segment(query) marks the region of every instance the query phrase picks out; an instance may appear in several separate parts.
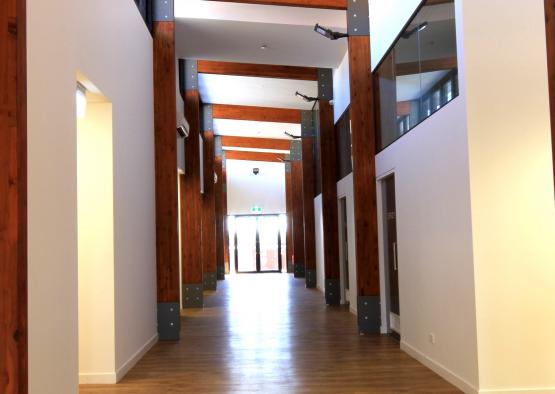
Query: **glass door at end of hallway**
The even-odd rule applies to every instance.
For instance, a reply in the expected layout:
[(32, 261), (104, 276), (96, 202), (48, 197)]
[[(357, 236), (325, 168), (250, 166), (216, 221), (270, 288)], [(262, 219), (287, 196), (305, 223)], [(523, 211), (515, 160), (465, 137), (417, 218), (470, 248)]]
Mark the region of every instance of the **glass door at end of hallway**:
[(228, 220), (229, 224), (229, 235), (231, 242), (233, 260), (235, 264), (235, 272), (240, 273), (277, 272), (282, 272), (282, 258), (285, 247), (285, 230), (282, 223), (287, 221), (280, 215), (244, 215), (240, 216), (229, 216)]

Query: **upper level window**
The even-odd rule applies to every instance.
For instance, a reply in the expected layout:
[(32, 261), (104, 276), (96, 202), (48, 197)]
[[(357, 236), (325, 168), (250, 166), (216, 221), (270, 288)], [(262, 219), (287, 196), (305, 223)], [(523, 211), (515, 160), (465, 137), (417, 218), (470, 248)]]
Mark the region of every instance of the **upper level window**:
[(378, 108), (377, 113), (379, 136), (379, 147), (383, 149), (455, 98), (458, 94), (457, 51), (454, 0), (445, 2), (427, 1), (401, 34), (374, 73)]

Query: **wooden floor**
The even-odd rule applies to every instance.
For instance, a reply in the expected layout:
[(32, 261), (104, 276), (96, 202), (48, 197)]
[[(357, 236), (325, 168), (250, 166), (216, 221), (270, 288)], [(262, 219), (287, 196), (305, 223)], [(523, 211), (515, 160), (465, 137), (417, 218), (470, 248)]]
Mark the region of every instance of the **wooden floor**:
[(304, 280), (296, 280), (286, 274), (247, 274), (228, 277), (224, 282), (218, 282), (218, 291), (205, 297), (206, 307), (202, 310), (188, 311), (182, 318), (182, 340), (178, 343), (158, 343), (118, 385), (100, 386), (81, 386), (80, 393), (127, 393), (310, 393), (455, 393), (459, 391), (400, 350), (398, 342), (387, 336), (358, 336), (356, 317), (341, 307), (325, 307), (322, 293), (304, 288)]

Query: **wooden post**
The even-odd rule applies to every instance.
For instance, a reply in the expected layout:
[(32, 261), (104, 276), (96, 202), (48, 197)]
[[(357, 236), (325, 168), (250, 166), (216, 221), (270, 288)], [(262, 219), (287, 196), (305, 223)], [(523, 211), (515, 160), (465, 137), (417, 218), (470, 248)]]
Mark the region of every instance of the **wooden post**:
[(198, 86), (197, 61), (187, 60), (185, 64), (186, 85), (185, 100), (185, 116), (190, 126), (190, 131), (185, 143), (185, 152), (186, 170), (184, 188), (185, 207), (182, 215), (184, 222), (184, 230), (182, 234), (182, 275), (183, 279), (182, 290), (182, 303), (184, 308), (198, 308), (203, 306), (202, 225), (202, 204), (200, 166), (200, 100)]
[(27, 393), (28, 388), (27, 294), (27, 160), (26, 57), (26, 0), (4, 0), (0, 6), (0, 55), (3, 67), (0, 67), (0, 293), (0, 392), (10, 394)]
[(549, 80), (549, 91), (550, 103), (551, 123), (552, 147), (553, 157), (554, 179), (554, 187), (555, 185), (555, 0), (545, 0), (546, 41), (547, 45), (548, 74)]
[[(214, 134), (204, 121), (204, 172), (204, 192), (202, 202), (202, 243), (203, 265), (203, 284), (204, 290), (216, 290), (217, 283), (216, 262), (216, 214), (215, 210), (216, 206), (215, 197), (214, 174)], [(204, 106), (203, 111), (206, 119), (206, 112), (211, 110)]]
[(227, 221), (228, 210), (227, 197), (227, 177), (226, 164), (225, 153), (222, 157), (222, 168), (223, 166), (222, 175), (222, 179), (223, 183), (222, 187), (223, 191), (223, 221), (224, 229), (223, 227), (224, 237), (224, 257), (225, 273), (228, 274), (230, 273), (230, 268), (231, 264), (230, 260), (229, 243), (229, 235)]
[(214, 164), (217, 181), (215, 185), (215, 201), (216, 223), (216, 266), (217, 280), (225, 280), (224, 248), (224, 225), (223, 202), (223, 176), (222, 159), (221, 142), (220, 137), (215, 137), (215, 160)]
[(173, 19), (173, 10), (167, 14), (170, 18), (156, 17), (153, 27), (154, 53), (154, 116), (155, 132), (156, 218), (157, 288), (158, 300), (158, 327), (160, 340), (178, 340), (180, 331), (179, 300), (179, 247), (178, 218), (178, 194), (176, 126), (176, 73), (175, 50), (175, 23)]
[(316, 268), (315, 224), (314, 202), (315, 192), (315, 174), (314, 151), (314, 133), (313, 116), (312, 111), (303, 111), (301, 120), (302, 138), (302, 162), (303, 184), (303, 204), (304, 226), (305, 275), (306, 283), (306, 288), (316, 288), (317, 283)]
[(325, 279), (325, 300), (328, 305), (340, 305), (340, 271), (337, 196), (337, 178), (336, 147), (333, 109), (330, 103), (333, 98), (333, 78), (331, 69), (321, 69), (318, 74), (319, 98), (318, 106), (319, 110), (319, 133), (320, 167), (322, 195), (322, 209)]
[[(355, 226), (358, 300), (358, 313), (359, 329), (361, 333), (378, 333), (380, 329), (380, 298), (378, 236), (375, 165), (376, 145), (376, 129), (373, 90), (373, 81), (370, 67), (370, 54), (369, 21), (365, 18), (359, 18), (356, 26), (353, 18), (347, 17), (350, 22), (348, 43), (350, 86), (351, 102), (350, 106), (353, 166)], [(355, 2), (350, 0), (348, 14), (368, 15), (368, 0)]]
[(304, 240), (304, 210), (303, 201), (302, 168), (301, 153), (302, 155), (302, 146), (301, 141), (291, 141), (290, 155), (291, 165), (291, 179), (293, 222), (293, 250), (294, 248), (293, 262), (294, 274), (295, 278), (305, 278), (305, 263)]
[(291, 163), (286, 161), (285, 166), (285, 177), (286, 199), (286, 213), (287, 219), (286, 242), (286, 258), (287, 262), (286, 267), (287, 273), (294, 273), (293, 264), (294, 255), (293, 234), (293, 207), (292, 184)]

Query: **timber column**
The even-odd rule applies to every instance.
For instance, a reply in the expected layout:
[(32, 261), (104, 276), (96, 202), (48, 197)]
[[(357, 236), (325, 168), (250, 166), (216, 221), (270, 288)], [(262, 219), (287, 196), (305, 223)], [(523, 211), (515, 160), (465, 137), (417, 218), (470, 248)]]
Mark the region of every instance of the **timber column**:
[(224, 249), (224, 225), (223, 202), (223, 189), (222, 146), (221, 137), (215, 135), (214, 140), (214, 149), (215, 159), (214, 164), (216, 177), (215, 190), (216, 233), (216, 266), (217, 280), (225, 280)]
[(153, 4), (154, 109), (155, 167), (156, 223), (157, 311), (159, 339), (163, 341), (178, 341), (180, 336), (179, 261), (178, 206), (178, 189), (176, 122), (176, 85), (175, 28), (173, 3), (156, 0)]
[[(359, 332), (364, 333), (379, 333), (381, 324), (380, 301), (378, 238), (375, 165), (376, 145), (376, 131), (373, 90), (373, 81), (370, 67), (370, 50), (368, 0), (361, 1), (349, 0), (348, 7), (348, 45), (351, 105), (350, 109), (351, 121), (353, 168), (357, 280), (358, 297), (357, 301)], [(363, 18), (355, 16), (366, 15)]]
[(304, 227), (305, 276), (307, 288), (316, 288), (316, 257), (315, 234), (315, 217), (314, 208), (315, 186), (315, 166), (314, 141), (315, 133), (313, 111), (302, 111), (301, 114), (302, 156), (301, 154), (303, 179), (303, 205)]
[(287, 273), (294, 273), (293, 262), (294, 255), (293, 234), (293, 207), (292, 184), (292, 177), (291, 172), (292, 168), (290, 160), (290, 156), (289, 154), (286, 155), (285, 170), (285, 179), (286, 201), (287, 231), (286, 229), (286, 260), (287, 258), (286, 267)]
[(185, 70), (185, 116), (190, 126), (190, 132), (185, 144), (186, 173), (184, 177), (184, 188), (183, 192), (185, 203), (182, 208), (182, 218), (183, 222), (182, 233), (182, 303), (184, 308), (199, 308), (203, 306), (202, 226), (202, 204), (200, 158), (200, 101), (198, 87), (197, 60), (185, 60), (184, 64)]
[(302, 144), (300, 140), (295, 140), (290, 142), (291, 181), (293, 221), (293, 249), (294, 251), (293, 260), (294, 278), (305, 278), (305, 272), (304, 236), (304, 216), (302, 174)]
[(328, 305), (340, 305), (340, 274), (339, 253), (337, 185), (336, 143), (333, 110), (330, 102), (333, 98), (333, 75), (331, 69), (319, 69), (318, 74), (318, 82), (319, 134), (321, 186), (322, 190), (322, 209), (325, 277), (325, 300)]
[(203, 173), (204, 191), (202, 201), (202, 243), (203, 265), (203, 284), (204, 290), (216, 290), (217, 285), (216, 240), (216, 214), (215, 187), (214, 183), (215, 179), (214, 162), (214, 138), (212, 116), (212, 105), (204, 105), (202, 108), (202, 116), (203, 120), (202, 125), (204, 139), (203, 148)]

